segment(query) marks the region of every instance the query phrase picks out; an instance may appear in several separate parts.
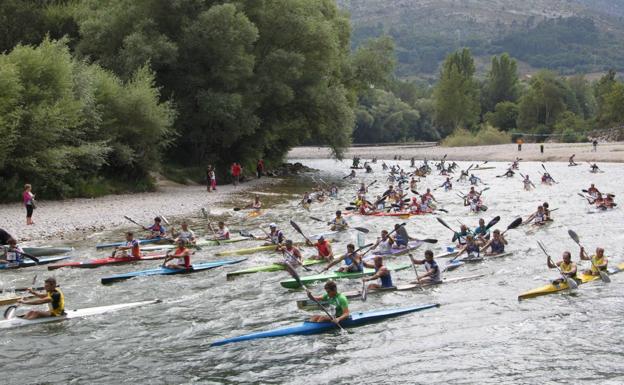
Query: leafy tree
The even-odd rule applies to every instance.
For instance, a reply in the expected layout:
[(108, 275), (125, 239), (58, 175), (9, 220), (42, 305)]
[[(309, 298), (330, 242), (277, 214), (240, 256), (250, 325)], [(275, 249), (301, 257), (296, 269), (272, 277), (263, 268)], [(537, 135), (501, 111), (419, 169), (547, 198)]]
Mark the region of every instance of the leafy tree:
[(518, 82), (517, 64), (506, 52), (499, 57), (493, 56), (490, 70), (488, 73), (486, 83), (486, 90), (485, 95), (487, 99), (485, 107), (487, 111), (492, 111), (496, 105), (502, 102), (516, 102), (519, 92)]
[(519, 101), (519, 106), (518, 127), (524, 129), (530, 129), (542, 125), (552, 128), (557, 120), (559, 115), (566, 110), (568, 106), (566, 102), (574, 99), (573, 95), (565, 83), (553, 73), (548, 71), (541, 71), (532, 78), (529, 83), (529, 88)]
[(505, 131), (509, 131), (515, 129), (517, 126), (517, 121), (519, 114), (519, 108), (517, 104), (509, 101), (505, 101), (497, 104), (493, 112), (488, 112), (485, 116), (485, 120), (492, 125), (492, 126)]
[(440, 74), (440, 79), (434, 92), (435, 108), (435, 121), (442, 135), (450, 134), (455, 128), (465, 128), (470, 127), (477, 123), (479, 112), (479, 87), (473, 77), (475, 70), (474, 61), (468, 49), (464, 49), (448, 56), (444, 64)]

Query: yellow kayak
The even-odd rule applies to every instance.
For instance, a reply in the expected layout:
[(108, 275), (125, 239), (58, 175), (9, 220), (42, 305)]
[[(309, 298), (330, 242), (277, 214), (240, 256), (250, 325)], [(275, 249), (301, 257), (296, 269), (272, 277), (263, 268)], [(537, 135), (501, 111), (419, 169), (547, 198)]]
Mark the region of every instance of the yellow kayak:
[(262, 210), (254, 210), (250, 212), (247, 215), (248, 218), (255, 218), (260, 216), (264, 214), (264, 211)]
[[(566, 290), (568, 289), (568, 285), (565, 281), (556, 285), (551, 283), (534, 289), (526, 292), (518, 296), (518, 300), (521, 300), (555, 293)], [(596, 275), (597, 276), (581, 273), (583, 274), (577, 274), (576, 280), (579, 285), (597, 280), (600, 280), (600, 276)], [(609, 275), (615, 274), (620, 272), (624, 270), (624, 263), (621, 263), (615, 267), (617, 268), (608, 268)]]

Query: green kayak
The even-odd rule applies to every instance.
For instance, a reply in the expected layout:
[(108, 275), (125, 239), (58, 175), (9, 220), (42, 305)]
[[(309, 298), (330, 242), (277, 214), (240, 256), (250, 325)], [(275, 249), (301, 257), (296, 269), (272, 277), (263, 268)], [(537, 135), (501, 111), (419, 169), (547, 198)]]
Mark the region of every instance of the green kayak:
[[(226, 274), (226, 280), (232, 280), (237, 277), (243, 275), (256, 273), (263, 272), (272, 272), (281, 271), (285, 270), (284, 266), (280, 264), (271, 264), (269, 265), (257, 266), (242, 270), (231, 272)], [(304, 266), (307, 266), (324, 263), (326, 262), (322, 260), (306, 259), (303, 263)]]
[[(367, 268), (362, 272), (348, 273), (334, 272), (300, 277), (301, 281), (304, 285), (331, 280), (342, 279), (350, 279), (373, 275), (376, 270)], [(296, 289), (300, 287), (299, 283), (294, 278), (280, 282), (281, 286), (290, 289)], [(386, 267), (391, 271), (397, 271), (411, 268), (412, 264), (403, 264), (401, 265), (391, 265)]]

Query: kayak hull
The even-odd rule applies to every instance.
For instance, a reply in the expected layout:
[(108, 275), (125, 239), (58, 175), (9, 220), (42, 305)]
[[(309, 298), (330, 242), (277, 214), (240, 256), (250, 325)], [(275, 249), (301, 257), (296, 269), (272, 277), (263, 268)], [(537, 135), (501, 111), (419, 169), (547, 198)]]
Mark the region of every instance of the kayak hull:
[(24, 253), (29, 254), (36, 257), (43, 256), (49, 256), (61, 254), (66, 254), (72, 252), (74, 249), (71, 247), (22, 247)]
[[(318, 323), (306, 321), (299, 325), (269, 330), (221, 340), (213, 342), (210, 347), (220, 346), (232, 343), (252, 340), (264, 338), (270, 338), (294, 335), (310, 335), (317, 334), (332, 330), (337, 329), (337, 325), (331, 322), (324, 322)], [(433, 308), (441, 306), (438, 304), (428, 304), (424, 305), (417, 305), (409, 307), (401, 308), (352, 313), (351, 317), (341, 322), (341, 327), (354, 327), (381, 321), (386, 319)]]
[[(337, 272), (322, 274), (300, 277), (301, 283), (305, 285), (331, 280), (344, 279), (350, 279), (359, 278), (372, 275), (375, 273), (374, 269), (365, 268), (362, 272)], [(301, 287), (297, 281), (293, 279), (288, 279), (290, 280), (281, 281), (280, 285), (285, 288), (292, 289), (296, 289)], [(403, 265), (397, 265), (393, 266), (391, 265), (386, 268), (391, 271), (400, 271), (411, 267), (411, 264), (405, 264)]]
[[(243, 255), (254, 254), (254, 253), (266, 251), (273, 251), (276, 249), (277, 245), (270, 244), (272, 245), (255, 246), (257, 247), (231, 250), (215, 253), (216, 256), (222, 256)], [(300, 246), (305, 243), (298, 242), (293, 245)]]
[[(164, 238), (156, 237), (158, 238), (144, 239), (139, 239), (138, 241), (140, 245), (148, 244), (161, 243), (159, 242), (167, 243), (171, 243), (172, 240), (168, 238)], [(125, 241), (123, 242), (104, 243), (98, 244), (96, 245), (96, 249), (112, 248), (116, 247), (123, 246), (127, 243)]]
[(148, 270), (138, 271), (115, 275), (100, 279), (102, 284), (108, 284), (137, 277), (161, 275), (189, 274), (212, 269), (223, 266), (239, 263), (245, 261), (246, 257), (241, 259), (229, 260), (225, 260), (192, 264), (190, 270), (182, 269), (174, 269), (163, 267)]
[(51, 265), (47, 267), (49, 271), (65, 267), (74, 268), (95, 268), (107, 265), (123, 264), (144, 261), (163, 259), (166, 257), (166, 253), (158, 253), (160, 254), (144, 255), (138, 258), (132, 257), (105, 258), (89, 260), (78, 262), (71, 262)]
[(424, 242), (420, 241), (410, 241), (409, 243), (408, 241), (408, 246), (404, 248), (392, 248), (388, 251), (384, 252), (378, 251), (372, 252), (375, 254), (373, 255), (392, 256), (400, 256), (415, 250), (419, 248)]
[(46, 323), (60, 322), (70, 319), (86, 317), (96, 315), (137, 307), (153, 304), (161, 302), (160, 300), (156, 299), (154, 300), (121, 304), (96, 307), (72, 310), (67, 311), (66, 315), (58, 317), (51, 317), (39, 318), (31, 320), (27, 320), (19, 317), (0, 321), (0, 329), (6, 329)]
[[(253, 240), (253, 238), (245, 237), (239, 237), (226, 240), (219, 240), (219, 241), (207, 239), (201, 239), (197, 241), (194, 245), (187, 245), (191, 248), (196, 247), (202, 247), (219, 246), (224, 244), (235, 243), (244, 241)], [(164, 244), (162, 245), (156, 245), (141, 247), (141, 251), (150, 251), (171, 250), (175, 249), (177, 246), (173, 244)]]
[[(0, 264), (0, 270), (7, 269), (12, 269), (29, 267), (38, 266), (34, 261), (29, 259), (25, 259), (17, 266), (7, 267), (7, 264)], [(70, 256), (54, 256), (50, 257), (42, 257), (38, 258), (39, 260), (39, 265), (52, 263), (71, 258)]]
[[(560, 292), (564, 291), (569, 289), (567, 282), (563, 282), (556, 285), (552, 283), (533, 289), (519, 295), (517, 300), (522, 300)], [(577, 274), (577, 280), (576, 280), (579, 285), (594, 281), (601, 280), (600, 276), (597, 276), (585, 274)], [(624, 270), (624, 263), (622, 263), (613, 268), (608, 268), (609, 275), (616, 274)]]

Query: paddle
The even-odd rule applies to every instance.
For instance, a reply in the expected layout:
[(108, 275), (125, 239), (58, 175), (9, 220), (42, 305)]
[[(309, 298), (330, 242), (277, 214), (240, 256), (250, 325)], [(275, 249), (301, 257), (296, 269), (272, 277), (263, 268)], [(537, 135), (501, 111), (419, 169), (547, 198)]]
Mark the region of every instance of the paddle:
[(251, 238), (255, 238), (249, 231), (245, 230), (240, 230), (239, 233), (242, 237)]
[(362, 301), (366, 301), (367, 297), (367, 292), (368, 286), (363, 277), (362, 282), (362, 294), (361, 292)]
[(21, 252), (16, 251), (17, 253), (26, 257), (32, 260), (38, 265), (40, 262), (38, 258), (32, 255), (27, 253)]
[[(17, 308), (20, 304), (19, 302), (18, 304), (9, 306), (5, 311), (3, 315), (4, 317), (4, 319), (9, 319), (14, 318), (14, 315)], [(33, 278), (32, 285), (31, 285), (33, 288), (36, 282), (37, 276), (36, 274)]]
[(571, 278), (566, 276), (562, 271), (559, 266), (554, 263), (551, 257), (546, 250), (543, 244), (539, 241), (538, 240), (538, 245), (542, 250), (547, 257), (549, 262), (556, 267), (563, 279), (568, 285), (568, 289), (574, 290), (578, 288), (578, 284), (575, 280)]
[(293, 228), (309, 243), (312, 244), (312, 243), (309, 238), (305, 235), (299, 225), (297, 224), (292, 220), (291, 219), (290, 223)]
[[(286, 250), (284, 249), (283, 248), (282, 253), (284, 260), (284, 262), (283, 263), (288, 265), (292, 267), (293, 266), (289, 264), (284, 256), (284, 254), (286, 254), (290, 257), (294, 259), (295, 259), (294, 255)], [(302, 261), (301, 265), (303, 269), (309, 272), (310, 271), (312, 271), (317, 272), (304, 265)]]
[(416, 265), (414, 262), (414, 259), (412, 254), (410, 252), (408, 255), (410, 259), (411, 263), (415, 273), (418, 285), (421, 291), (424, 291), (424, 289), (422, 286), (422, 284), (419, 278), (419, 276)]
[(436, 217), (436, 218), (440, 224), (441, 224), (445, 227), (452, 231), (453, 233), (457, 232), (451, 228), (442, 218), (438, 217)]
[(126, 215), (124, 215), (124, 218), (134, 224), (135, 224), (140, 227), (144, 229), (145, 229), (145, 226), (142, 225), (133, 219)]
[(309, 216), (310, 219), (320, 222), (325, 222), (324, 220), (311, 216)]
[(514, 229), (518, 227), (522, 224), (522, 218), (520, 217), (518, 218), (516, 218), (512, 223), (507, 226), (507, 229), (500, 235), (504, 235), (508, 230)]
[(297, 283), (306, 290), (307, 296), (319, 306), (335, 324), (339, 327), (341, 331), (345, 331), (333, 315), (328, 311), (326, 307), (321, 304), (312, 294), (305, 284), (304, 285), (295, 269), (289, 264), (285, 262), (285, 267), (288, 272)]
[[(598, 271), (602, 281), (606, 283), (612, 282), (609, 276), (602, 270), (598, 269), (594, 263), (594, 262), (590, 257), (590, 261), (593, 267)], [(580, 240), (577, 234), (573, 230), (569, 229), (568, 232), (569, 235), (577, 245), (581, 248), (583, 248), (584, 247), (580, 244)]]
[(496, 216), (486, 225), (485, 229), (488, 230), (495, 225), (500, 221), (500, 216)]
[(545, 172), (549, 175), (551, 180), (555, 183), (559, 183), (555, 181), (550, 174), (543, 163), (541, 165)]
[(201, 210), (202, 216), (205, 218), (203, 219), (208, 219), (208, 213), (206, 209), (202, 207)]

